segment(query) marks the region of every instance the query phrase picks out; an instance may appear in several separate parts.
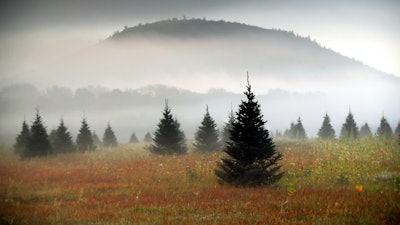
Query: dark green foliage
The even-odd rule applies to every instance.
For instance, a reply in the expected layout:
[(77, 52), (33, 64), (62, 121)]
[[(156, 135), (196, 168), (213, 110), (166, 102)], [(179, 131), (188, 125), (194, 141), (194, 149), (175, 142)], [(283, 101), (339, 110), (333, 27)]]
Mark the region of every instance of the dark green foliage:
[(349, 112), (345, 122), (342, 126), (340, 137), (343, 140), (353, 140), (358, 138), (359, 137), (359, 133), (357, 125), (354, 119), (354, 117), (350, 110)]
[(129, 142), (130, 143), (138, 143), (139, 141), (134, 131), (130, 137)]
[(60, 124), (55, 132), (55, 135), (52, 144), (53, 149), (54, 153), (69, 153), (74, 152), (74, 148), (72, 140), (72, 137), (67, 128), (64, 124), (64, 121), (62, 120), (61, 119)]
[(195, 135), (195, 141), (194, 145), (195, 151), (202, 152), (211, 152), (219, 150), (220, 144), (219, 146), (218, 135), (218, 131), (217, 131), (215, 122), (209, 113), (208, 107), (208, 105), (206, 109), (206, 113), (204, 116), (200, 126), (199, 126), (197, 131)]
[(392, 129), (384, 116), (381, 118), (380, 125), (379, 127), (378, 127), (376, 135), (379, 137), (384, 138), (391, 138), (393, 136), (393, 132)]
[(319, 129), (318, 136), (319, 138), (327, 140), (328, 139), (334, 139), (335, 137), (335, 132), (331, 124), (330, 119), (327, 113), (324, 117), (324, 119), (321, 128)]
[(218, 164), (218, 168), (215, 173), (221, 183), (226, 183), (235, 186), (267, 186), (277, 181), (282, 177), (283, 173), (278, 171), (281, 169), (277, 162), (282, 159), (282, 154), (278, 152), (272, 140), (269, 136), (269, 131), (264, 126), (266, 122), (262, 119), (261, 107), (255, 99), (254, 95), (251, 91), (251, 87), (248, 83), (247, 91), (243, 93), (247, 96), (247, 101), (242, 101), (236, 114), (236, 119), (233, 124), (230, 139), (227, 146), (224, 151), (227, 155)]
[(153, 139), (150, 132), (147, 132), (144, 137), (143, 140), (145, 142), (152, 142), (153, 140)]
[(14, 149), (15, 153), (21, 156), (26, 153), (28, 141), (30, 136), (30, 130), (28, 125), (25, 120), (24, 120), (22, 124), (22, 129), (20, 133), (16, 138), (16, 142), (13, 147), (14, 147)]
[(117, 139), (114, 132), (111, 127), (109, 123), (106, 128), (103, 137), (103, 143), (104, 147), (116, 147), (118, 144)]
[(366, 122), (362, 127), (361, 125), (360, 132), (360, 137), (368, 137), (372, 136), (372, 133), (370, 128), (368, 124)]
[(235, 120), (235, 116), (233, 111), (232, 108), (228, 116), (228, 122), (226, 122), (222, 132), (221, 138), (221, 142), (224, 147), (228, 145), (227, 144), (230, 140), (230, 133), (233, 127), (233, 124)]
[(394, 133), (398, 140), (398, 141), (400, 145), (400, 122), (398, 122), (397, 126)]
[(79, 133), (77, 137), (77, 141), (76, 142), (78, 151), (82, 152), (86, 151), (90, 151), (94, 150), (95, 147), (94, 146), (92, 134), (88, 125), (85, 118), (83, 118), (80, 130), (79, 129)]
[(37, 111), (35, 119), (30, 129), (30, 134), (26, 151), (21, 155), (24, 158), (43, 156), (47, 156), (47, 155), (51, 154), (51, 147), (46, 129), (43, 124), (42, 121), (40, 114), (39, 116), (39, 111)]
[(54, 144), (56, 137), (56, 130), (54, 129), (52, 129), (49, 134), (49, 139), (51, 146), (54, 146)]
[(184, 133), (180, 129), (180, 125), (176, 118), (174, 119), (169, 108), (167, 102), (163, 113), (163, 117), (160, 121), (157, 129), (154, 135), (154, 140), (153, 138), (154, 143), (150, 147), (150, 152), (154, 154), (167, 155), (183, 154), (187, 153), (187, 147), (185, 143), (186, 142)]

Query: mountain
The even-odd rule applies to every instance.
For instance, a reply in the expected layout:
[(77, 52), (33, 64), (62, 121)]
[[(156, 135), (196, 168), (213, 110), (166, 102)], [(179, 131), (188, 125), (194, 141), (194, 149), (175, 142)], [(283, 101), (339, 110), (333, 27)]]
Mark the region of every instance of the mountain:
[[(24, 82), (33, 84), (34, 88), (30, 86), (17, 88), (3, 84), (3, 89), (0, 93), (1, 112), (0, 119), (5, 128), (1, 130), (1, 135), (17, 133), (22, 120), (40, 105), (45, 118), (49, 118), (49, 128), (57, 125), (62, 115), (66, 122), (73, 121), (72, 128), (78, 126), (83, 112), (87, 114), (97, 132), (102, 133), (102, 126), (108, 122), (112, 123), (116, 133), (128, 138), (134, 129), (138, 134), (153, 130), (157, 123), (166, 97), (168, 98), (184, 129), (190, 138), (203, 115), (206, 103), (220, 125), (224, 122), (231, 107), (235, 110), (240, 101), (246, 84), (246, 72), (249, 71), (252, 88), (261, 104), (270, 129), (283, 131), (300, 115), (310, 137), (316, 134), (326, 112), (329, 114), (337, 133), (347, 114), (350, 107), (358, 124), (366, 122), (373, 127), (378, 123), (383, 113), (392, 125), (400, 120), (400, 106), (397, 101), (400, 97), (400, 78), (376, 70), (355, 60), (341, 55), (321, 45), (307, 37), (298, 36), (294, 32), (275, 29), (266, 29), (238, 23), (197, 19), (183, 20), (172, 19), (146, 24), (140, 24), (115, 33), (105, 40), (64, 60), (58, 60), (46, 67), (13, 78), (13, 83)], [(54, 85), (67, 88), (51, 89)], [(31, 91), (27, 95), (22, 90)], [(57, 97), (48, 98), (48, 94)]]

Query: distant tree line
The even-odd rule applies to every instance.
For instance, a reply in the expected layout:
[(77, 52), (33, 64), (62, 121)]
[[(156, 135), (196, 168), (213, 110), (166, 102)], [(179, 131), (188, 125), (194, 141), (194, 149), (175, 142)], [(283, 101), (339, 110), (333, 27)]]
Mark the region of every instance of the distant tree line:
[[(354, 140), (360, 138), (370, 137), (374, 135), (373, 134), (368, 124), (369, 123), (364, 123), (359, 130), (354, 118), (353, 114), (350, 110), (342, 126), (339, 137), (340, 140)], [(299, 117), (296, 123), (291, 122), (290, 128), (285, 130), (283, 134), (276, 130), (275, 137), (278, 138), (282, 138), (302, 140), (307, 138), (307, 136), (300, 117)], [(389, 138), (396, 137), (400, 139), (400, 122), (398, 123), (394, 133), (391, 127), (386, 118), (382, 116), (379, 127), (377, 129), (375, 136), (381, 138)], [(317, 137), (324, 140), (335, 139), (336, 137), (336, 133), (331, 124), (329, 115), (325, 114), (321, 127), (318, 132)]]

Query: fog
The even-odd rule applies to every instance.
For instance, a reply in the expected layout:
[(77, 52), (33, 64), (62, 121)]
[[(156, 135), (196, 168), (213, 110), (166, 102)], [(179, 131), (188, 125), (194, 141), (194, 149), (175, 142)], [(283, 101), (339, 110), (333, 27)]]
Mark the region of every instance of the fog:
[[(104, 40), (83, 49), (85, 41), (73, 39), (48, 51), (40, 48), (34, 51), (38, 54), (37, 60), (33, 55), (21, 64), (20, 55), (2, 54), (2, 64), (0, 90), (0, 118), (2, 126), (0, 132), (0, 143), (12, 144), (24, 119), (31, 122), (38, 107), (48, 131), (57, 127), (62, 117), (75, 139), (82, 118), (86, 117), (91, 128), (101, 137), (108, 122), (112, 126), (120, 142), (126, 142), (133, 131), (141, 140), (146, 132), (154, 132), (159, 121), (166, 99), (180, 123), (187, 137), (192, 138), (201, 121), (207, 105), (218, 125), (221, 129), (231, 108), (235, 111), (241, 100), (246, 86), (246, 73), (249, 72), (252, 88), (262, 108), (267, 128), (273, 133), (277, 130), (283, 132), (300, 116), (309, 137), (315, 137), (325, 113), (329, 114), (337, 135), (350, 109), (354, 114), (359, 127), (366, 122), (375, 130), (382, 116), (386, 117), (394, 129), (399, 120), (400, 78), (379, 71), (358, 61), (344, 56), (307, 37), (291, 32), (274, 29), (264, 29), (237, 23), (229, 23), (222, 21), (208, 21), (202, 18), (193, 20), (168, 19), (155, 24), (142, 24), (132, 28), (127, 27)], [(22, 48), (30, 43), (21, 43)], [(10, 50), (18, 45), (9, 45)], [(23, 55), (24, 49), (18, 53)]]

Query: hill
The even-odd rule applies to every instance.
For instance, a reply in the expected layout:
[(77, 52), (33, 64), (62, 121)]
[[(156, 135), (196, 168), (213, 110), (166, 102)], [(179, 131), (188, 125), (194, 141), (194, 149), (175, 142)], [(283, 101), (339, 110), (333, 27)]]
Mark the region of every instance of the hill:
[[(337, 134), (350, 106), (355, 115), (358, 124), (367, 122), (375, 128), (383, 112), (393, 127), (399, 120), (400, 78), (376, 70), (324, 47), (307, 37), (301, 37), (292, 32), (275, 29), (266, 29), (243, 24), (221, 21), (209, 21), (200, 19), (180, 20), (172, 19), (128, 27), (86, 50), (41, 69), (15, 78), (15, 82), (21, 81), (33, 84), (40, 92), (54, 86), (67, 87), (69, 95), (80, 96), (76, 101), (68, 101), (64, 98), (47, 99), (42, 97), (32, 100), (34, 95), (22, 95), (14, 96), (7, 94), (7, 90), (14, 90), (6, 87), (1, 91), (0, 100), (3, 106), (0, 115), (5, 127), (1, 133), (17, 133), (24, 115), (30, 115), (35, 107), (43, 105), (43, 112), (47, 118), (51, 118), (50, 126), (55, 126), (61, 116), (75, 123), (72, 127), (79, 126), (79, 119), (85, 110), (100, 134), (106, 121), (113, 123), (117, 133), (127, 138), (136, 127), (140, 127), (139, 135), (153, 129), (158, 120), (165, 98), (169, 99), (181, 121), (183, 128), (191, 135), (198, 124), (193, 118), (201, 118), (206, 104), (210, 105), (210, 111), (220, 124), (225, 120), (231, 104), (236, 108), (245, 86), (246, 71), (250, 72), (252, 86), (263, 108), (268, 124), (272, 130), (278, 129), (282, 131), (300, 115), (310, 137), (315, 135), (326, 112), (330, 115)], [(94, 93), (81, 91), (90, 86), (114, 90), (109, 94), (91, 98)], [(135, 98), (123, 90), (129, 90), (143, 94)], [(150, 106), (147, 101), (155, 103)]]

